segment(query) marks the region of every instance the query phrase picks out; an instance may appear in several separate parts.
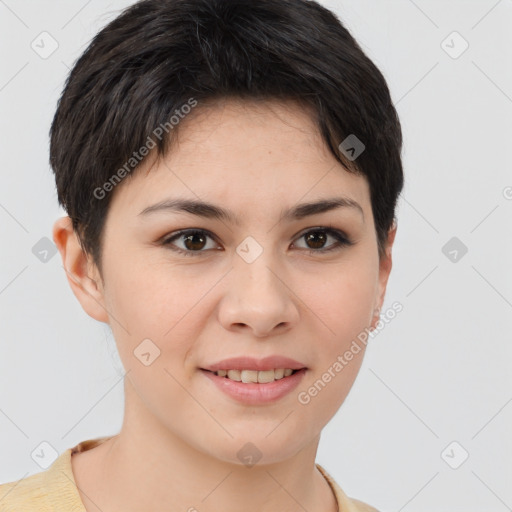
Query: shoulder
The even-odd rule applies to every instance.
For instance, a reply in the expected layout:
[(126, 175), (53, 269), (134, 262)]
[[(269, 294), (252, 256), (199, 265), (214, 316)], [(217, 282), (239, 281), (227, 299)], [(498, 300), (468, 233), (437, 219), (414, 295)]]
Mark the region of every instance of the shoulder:
[(87, 451), (109, 440), (112, 436), (107, 436), (83, 441), (61, 453), (46, 470), (24, 477), (17, 481), (0, 484), (0, 512), (53, 512), (57, 510), (64, 510), (76, 512), (85, 512), (76, 484), (72, 468), (71, 458), (73, 454)]
[(348, 512), (379, 512), (379, 510), (362, 501), (348, 496), (337, 483), (334, 479), (320, 464), (316, 464), (317, 467), (329, 484), (336, 498), (339, 510), (342, 510)]
[(359, 500), (353, 498), (349, 498), (350, 500), (354, 505), (357, 512), (380, 512), (379, 510)]
[(28, 512), (37, 510), (43, 512), (50, 511), (51, 509), (47, 501), (47, 491), (45, 488), (45, 471), (28, 476), (17, 481), (9, 482), (0, 485), (0, 512)]
[(19, 480), (6, 483), (0, 485), (0, 512), (52, 512), (56, 510), (70, 510), (82, 512), (75, 485), (71, 467), (71, 457), (72, 449), (68, 449), (58, 456), (46, 470), (24, 477)]

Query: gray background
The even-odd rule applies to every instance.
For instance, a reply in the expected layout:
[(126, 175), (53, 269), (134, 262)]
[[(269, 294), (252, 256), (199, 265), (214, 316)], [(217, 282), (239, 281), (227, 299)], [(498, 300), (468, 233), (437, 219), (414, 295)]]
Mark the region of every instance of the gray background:
[[(334, 477), (346, 492), (385, 511), (512, 511), (512, 392), (510, 319), (512, 315), (512, 178), (510, 148), (512, 144), (512, 0), (449, 1), (417, 0), (325, 0), (320, 3), (334, 10), (387, 78), (403, 126), (406, 184), (398, 209), (398, 231), (394, 251), (394, 263), (383, 312), (398, 300), (404, 308), (370, 343), (361, 371), (347, 400), (324, 431), (317, 459)], [(67, 0), (59, 1), (0, 0), (0, 141), (2, 153), (0, 200), (0, 340), (0, 482), (12, 481), (43, 470), (31, 455), (46, 442), (58, 453), (83, 440), (119, 432), (123, 411), (122, 369), (109, 328), (87, 316), (71, 292), (58, 254), (43, 256), (44, 237), (51, 238), (52, 221), (65, 213), (58, 207), (52, 173), (48, 164), (48, 129), (68, 71), (94, 34), (132, 1)], [(30, 45), (49, 51), (53, 42), (41, 32), (47, 31), (59, 46), (48, 58), (42, 58)], [(455, 236), (455, 246), (442, 249)], [(470, 456), (456, 469), (464, 455)]]

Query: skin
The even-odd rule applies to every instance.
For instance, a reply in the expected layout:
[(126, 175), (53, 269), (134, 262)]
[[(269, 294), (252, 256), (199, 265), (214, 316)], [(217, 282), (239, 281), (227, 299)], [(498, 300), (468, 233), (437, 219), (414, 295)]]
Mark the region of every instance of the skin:
[[(365, 328), (375, 327), (392, 265), (391, 252), (397, 225), (390, 229), (385, 257), (379, 259), (368, 185), (365, 178), (348, 173), (328, 150), (305, 110), (292, 103), (237, 101), (232, 99), (201, 106), (180, 123), (177, 141), (163, 160), (150, 155), (135, 173), (115, 188), (106, 222), (102, 254), (103, 274), (81, 249), (68, 217), (58, 219), (52, 232), (73, 291), (88, 316), (110, 325), (125, 369), (125, 414), (121, 432), (106, 443), (72, 457), (73, 470), (86, 511), (174, 511), (179, 510), (268, 512), (278, 510), (336, 511), (334, 495), (314, 464), (321, 431), (343, 403), (352, 386), (362, 362), (364, 348), (306, 406), (298, 402), (297, 395), (317, 381)], [(271, 405), (243, 405), (223, 394), (198, 368), (228, 357), (248, 355), (258, 358), (276, 354), (284, 355), (302, 362), (309, 368), (298, 388)], [(240, 225), (178, 212), (163, 211), (145, 216), (138, 215), (144, 208), (172, 197), (207, 201), (230, 210), (240, 218)], [(341, 208), (296, 220), (279, 220), (282, 211), (301, 203), (342, 195), (359, 202), (365, 217), (355, 208)], [(304, 237), (308, 229), (330, 226), (343, 232), (355, 243), (323, 254), (320, 250), (338, 243), (331, 235), (316, 246)], [(194, 253), (189, 258), (158, 242), (162, 237), (189, 228), (206, 229), (215, 236), (187, 246), (183, 237), (174, 240), (174, 246)], [(237, 246), (250, 235), (263, 247), (263, 253), (250, 265), (236, 253)], [(132, 352), (147, 337), (160, 349), (160, 355), (147, 367)], [(249, 441), (263, 454), (261, 460), (249, 469), (235, 455)]]

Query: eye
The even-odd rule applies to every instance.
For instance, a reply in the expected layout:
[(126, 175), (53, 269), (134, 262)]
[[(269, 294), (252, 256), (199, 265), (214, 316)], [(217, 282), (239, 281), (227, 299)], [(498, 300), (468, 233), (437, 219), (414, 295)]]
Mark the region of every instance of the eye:
[(170, 237), (162, 241), (162, 245), (175, 245), (174, 240), (180, 239), (184, 243), (184, 248), (176, 247), (169, 247), (173, 250), (181, 253), (187, 256), (194, 256), (198, 252), (205, 252), (201, 249), (210, 249), (213, 247), (208, 247), (206, 242), (208, 238), (213, 240), (213, 236), (204, 230), (194, 229), (187, 230), (184, 230), (174, 234)]
[[(310, 229), (299, 236), (298, 240), (303, 239), (305, 240), (306, 244), (310, 244), (304, 249), (309, 253), (324, 253), (342, 248), (345, 246), (350, 246), (354, 243), (342, 232), (336, 229), (321, 227)], [(332, 244), (327, 248), (323, 248), (323, 247), (330, 236), (336, 241)]]
[[(162, 245), (167, 246), (172, 250), (187, 256), (195, 256), (209, 249), (217, 249), (214, 235), (203, 229), (190, 229), (177, 232), (162, 241)], [(343, 248), (345, 246), (350, 246), (354, 244), (343, 232), (332, 228), (322, 227), (317, 227), (304, 232), (296, 240), (304, 239), (307, 245), (304, 250), (309, 253), (315, 253), (319, 254)], [(335, 242), (326, 248), (323, 248), (330, 236)], [(208, 247), (208, 238), (214, 242), (213, 246)], [(174, 242), (178, 240), (184, 245), (180, 247)]]

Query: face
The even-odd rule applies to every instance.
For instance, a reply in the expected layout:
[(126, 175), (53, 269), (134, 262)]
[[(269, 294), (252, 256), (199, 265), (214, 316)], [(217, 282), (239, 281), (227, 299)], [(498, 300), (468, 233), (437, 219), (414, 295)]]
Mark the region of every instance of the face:
[[(313, 441), (344, 401), (361, 366), (365, 345), (340, 367), (340, 360), (358, 336), (375, 321), (374, 309), (382, 304), (391, 260), (379, 260), (368, 185), (365, 178), (348, 173), (329, 152), (308, 115), (294, 104), (226, 101), (206, 106), (181, 122), (179, 136), (168, 155), (159, 161), (151, 157), (115, 190), (104, 229), (102, 260), (103, 281), (99, 280), (98, 297), (106, 313), (88, 313), (110, 324), (130, 385), (135, 392), (141, 421), (154, 422), (191, 446), (218, 459), (241, 464), (237, 452), (249, 441), (258, 448), (267, 464), (287, 459)], [(206, 370), (226, 358), (246, 357), (258, 360), (277, 355), (294, 360), (300, 370), (272, 383), (226, 383)], [(179, 200), (204, 202), (227, 211), (227, 216), (214, 215), (209, 208), (164, 207), (166, 202)], [(337, 207), (299, 208), (306, 203), (316, 203), (342, 200)], [(264, 367), (289, 368), (294, 363), (269, 361)], [(240, 365), (220, 363), (232, 370)], [(323, 384), (308, 392), (320, 378)], [(267, 394), (256, 389), (268, 386)]]

